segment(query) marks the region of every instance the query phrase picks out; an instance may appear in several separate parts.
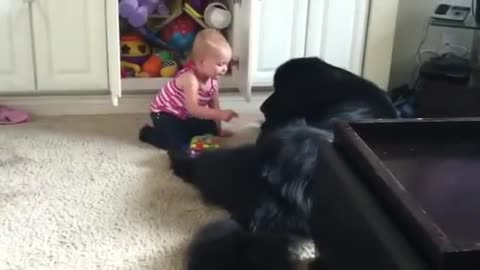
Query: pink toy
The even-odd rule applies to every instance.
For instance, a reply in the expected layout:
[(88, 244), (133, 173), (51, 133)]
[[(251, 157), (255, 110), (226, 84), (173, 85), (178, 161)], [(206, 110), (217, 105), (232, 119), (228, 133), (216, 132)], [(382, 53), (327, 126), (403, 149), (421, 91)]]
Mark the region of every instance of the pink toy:
[(160, 15), (167, 15), (169, 12), (168, 8), (165, 3), (165, 0), (121, 0), (119, 4), (119, 12), (121, 17), (127, 19), (130, 24), (135, 27), (140, 27), (146, 24), (149, 16), (156, 12)]
[(0, 125), (5, 125), (16, 124), (29, 121), (30, 120), (30, 116), (27, 112), (12, 108), (0, 105)]

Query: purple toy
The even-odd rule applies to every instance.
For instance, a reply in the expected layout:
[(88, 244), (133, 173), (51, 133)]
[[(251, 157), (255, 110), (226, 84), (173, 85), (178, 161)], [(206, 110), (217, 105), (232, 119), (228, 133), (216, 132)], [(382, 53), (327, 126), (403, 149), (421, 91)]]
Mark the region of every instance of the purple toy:
[(165, 1), (160, 1), (157, 8), (157, 14), (163, 17), (165, 17), (169, 15), (170, 13), (169, 7), (163, 2)]
[(202, 14), (208, 4), (209, 1), (207, 0), (190, 0), (190, 5), (198, 12)]
[(121, 0), (119, 4), (119, 10), (120, 16), (128, 20), (131, 25), (135, 27), (140, 27), (146, 24), (149, 16), (156, 11), (164, 15), (169, 12), (164, 0)]

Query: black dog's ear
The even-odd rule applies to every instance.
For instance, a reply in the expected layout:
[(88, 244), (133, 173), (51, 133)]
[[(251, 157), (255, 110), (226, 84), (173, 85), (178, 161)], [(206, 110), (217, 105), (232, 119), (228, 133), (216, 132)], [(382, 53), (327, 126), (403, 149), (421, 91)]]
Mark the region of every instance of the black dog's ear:
[(316, 81), (319, 75), (320, 77), (325, 68), (326, 63), (318, 57), (300, 57), (287, 60), (276, 69), (273, 80), (274, 88), (274, 92), (287, 93), (295, 96), (305, 94), (302, 90), (308, 89), (317, 88), (317, 85), (312, 85), (312, 82)]

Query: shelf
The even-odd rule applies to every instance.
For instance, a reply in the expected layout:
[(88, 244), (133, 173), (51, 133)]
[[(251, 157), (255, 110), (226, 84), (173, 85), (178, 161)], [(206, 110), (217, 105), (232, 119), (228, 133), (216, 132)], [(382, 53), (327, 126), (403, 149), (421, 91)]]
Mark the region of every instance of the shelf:
[(430, 18), (430, 25), (435, 26), (453, 28), (465, 29), (480, 30), (480, 24), (476, 23), (474, 17), (472, 16), (468, 16), (465, 20), (460, 22), (456, 21), (447, 20), (432, 18)]
[[(186, 30), (192, 30), (193, 38), (198, 31), (207, 27), (204, 20), (185, 6), (186, 0), (173, 0), (169, 2), (170, 15), (166, 16), (157, 14), (150, 15), (145, 26), (138, 28), (129, 24), (128, 20), (120, 16), (120, 32), (121, 46), (125, 46), (125, 54), (122, 50), (120, 57), (126, 63), (121, 70), (126, 72), (122, 76), (127, 77), (122, 80), (122, 89), (127, 90), (152, 90), (157, 89), (165, 84), (168, 78), (145, 78), (146, 74), (140, 74), (143, 70), (142, 64), (151, 59), (153, 59), (149, 64), (149, 70), (148, 74), (159, 74), (163, 60), (161, 62), (157, 57), (151, 58), (152, 51), (166, 51), (173, 55), (167, 58), (177, 64), (178, 69), (183, 68), (185, 63), (189, 60), (189, 54), (191, 51), (191, 44), (188, 46), (184, 45), (191, 42), (191, 35), (185, 36), (180, 35), (171, 40), (177, 40), (177, 46), (168, 43), (165, 39), (164, 35), (173, 37), (174, 32), (181, 33)], [(233, 21), (227, 28), (220, 31), (231, 44), (233, 50), (233, 34)], [(229, 0), (225, 2), (227, 7), (233, 15), (233, 0)], [(143, 51), (139, 47), (149, 48)], [(122, 41), (123, 36), (128, 37)], [(164, 28), (168, 25), (172, 26), (168, 28)]]

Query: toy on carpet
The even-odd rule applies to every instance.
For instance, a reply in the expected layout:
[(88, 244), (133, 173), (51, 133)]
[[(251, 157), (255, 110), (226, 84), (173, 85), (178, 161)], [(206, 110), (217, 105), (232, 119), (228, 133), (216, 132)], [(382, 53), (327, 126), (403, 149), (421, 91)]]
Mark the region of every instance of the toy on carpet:
[(164, 0), (121, 0), (119, 4), (119, 12), (121, 17), (127, 20), (134, 27), (140, 27), (146, 24), (149, 16), (156, 12), (159, 16), (167, 16), (170, 12)]
[(197, 155), (204, 151), (208, 151), (213, 150), (220, 148), (220, 142), (219, 138), (213, 135), (209, 134), (206, 135), (196, 136), (191, 139), (189, 148), (188, 153), (193, 156)]

